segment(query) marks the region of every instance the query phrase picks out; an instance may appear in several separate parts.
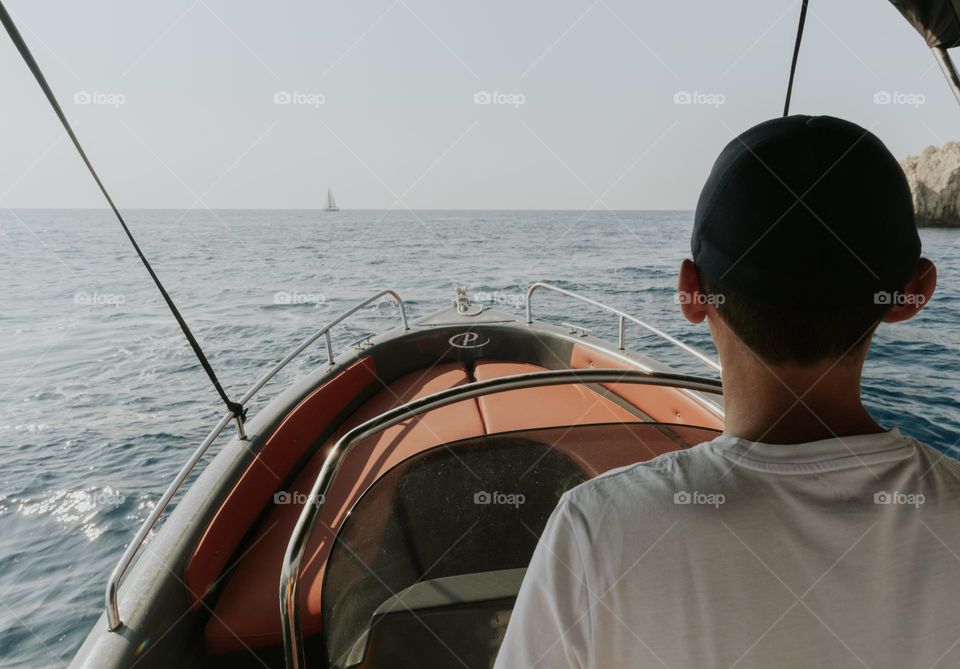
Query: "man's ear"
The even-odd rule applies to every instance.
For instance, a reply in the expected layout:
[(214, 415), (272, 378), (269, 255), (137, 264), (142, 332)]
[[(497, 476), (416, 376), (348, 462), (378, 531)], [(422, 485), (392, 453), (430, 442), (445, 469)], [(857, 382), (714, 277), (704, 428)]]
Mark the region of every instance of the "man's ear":
[(692, 323), (701, 323), (707, 317), (707, 305), (708, 301), (703, 294), (698, 271), (696, 266), (690, 259), (683, 259), (680, 269), (678, 281), (678, 299), (681, 311), (685, 318)]
[(931, 298), (936, 288), (937, 272), (936, 267), (933, 262), (925, 258), (919, 258), (913, 276), (900, 293), (891, 298), (892, 305), (882, 318), (883, 322), (892, 323), (904, 321), (916, 315)]

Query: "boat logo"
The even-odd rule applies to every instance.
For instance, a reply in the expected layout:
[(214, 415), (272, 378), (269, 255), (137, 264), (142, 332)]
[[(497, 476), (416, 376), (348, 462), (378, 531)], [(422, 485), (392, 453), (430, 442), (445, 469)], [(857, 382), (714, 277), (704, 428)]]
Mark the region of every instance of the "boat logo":
[(470, 349), (479, 348), (490, 342), (490, 337), (482, 338), (480, 334), (475, 332), (467, 331), (452, 335), (448, 341), (451, 346), (462, 349)]

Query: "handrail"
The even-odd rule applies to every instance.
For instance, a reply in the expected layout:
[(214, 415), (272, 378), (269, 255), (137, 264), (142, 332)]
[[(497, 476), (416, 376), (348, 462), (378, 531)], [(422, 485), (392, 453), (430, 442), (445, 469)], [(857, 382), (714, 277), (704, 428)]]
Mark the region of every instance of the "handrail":
[(956, 68), (947, 50), (943, 46), (938, 46), (931, 49), (947, 81), (949, 86), (957, 101), (960, 102), (960, 75), (958, 75)]
[[(129, 568), (148, 535), (186, 478), (233, 417), (232, 412), (227, 412), (184, 464), (143, 523), (126, 549), (109, 577), (105, 593), (105, 602), (109, 631), (117, 631), (122, 625), (118, 603), (120, 581)], [(391, 297), (398, 304), (402, 328), (409, 331), (404, 302), (398, 293), (390, 289), (382, 291), (351, 307), (297, 346), (253, 385), (240, 400), (240, 405), (245, 405), (279, 372), (290, 362), (321, 336), (325, 337), (329, 365), (334, 366), (334, 355), (330, 333), (333, 328), (361, 309), (384, 297)]]
[(692, 347), (667, 334), (655, 327), (623, 311), (587, 297), (545, 282), (535, 282), (529, 286), (526, 296), (526, 321), (528, 325), (533, 323), (532, 310), (532, 296), (537, 289), (543, 288), (581, 301), (614, 314), (618, 316), (618, 340), (619, 350), (625, 350), (625, 322), (629, 321), (642, 327), (677, 347), (692, 355), (716, 371), (721, 371), (721, 366), (716, 361)]
[(306, 669), (302, 634), (299, 623), (299, 583), (300, 569), (307, 543), (331, 482), (346, 454), (357, 441), (424, 412), (483, 395), (519, 389), (561, 384), (588, 383), (632, 383), (645, 385), (666, 386), (711, 393), (722, 393), (720, 381), (672, 373), (617, 369), (564, 369), (500, 377), (449, 388), (388, 410), (351, 429), (337, 441), (328, 453), (307, 498), (285, 552), (279, 593), (286, 663), (287, 669)]

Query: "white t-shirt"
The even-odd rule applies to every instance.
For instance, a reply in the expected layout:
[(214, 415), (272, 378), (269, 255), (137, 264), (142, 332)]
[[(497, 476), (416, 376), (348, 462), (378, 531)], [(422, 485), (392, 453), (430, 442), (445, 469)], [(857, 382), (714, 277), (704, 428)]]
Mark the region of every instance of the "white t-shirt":
[(557, 668), (780, 669), (798, 668), (941, 669), (960, 667), (960, 462), (893, 431), (792, 445), (754, 443), (728, 436), (602, 475), (567, 492), (548, 522), (524, 580), (495, 667), (499, 669)]

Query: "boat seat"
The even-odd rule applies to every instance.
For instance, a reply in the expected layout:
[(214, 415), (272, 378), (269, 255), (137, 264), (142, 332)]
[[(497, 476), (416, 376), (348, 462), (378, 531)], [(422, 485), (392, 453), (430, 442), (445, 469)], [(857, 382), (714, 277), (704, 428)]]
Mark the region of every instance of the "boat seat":
[(399, 592), (379, 606), (372, 617), (368, 631), (359, 638), (343, 665), (352, 669), (373, 669), (381, 667), (396, 669), (420, 669), (424, 667), (454, 666), (459, 663), (469, 666), (491, 666), (504, 636), (526, 569), (514, 568), (431, 579), (417, 583)]
[[(642, 418), (584, 385), (560, 385), (542, 388), (514, 390), (462, 401), (424, 414), (356, 443), (342, 462), (337, 476), (333, 479), (305, 555), (301, 578), (301, 625), (305, 639), (322, 629), (321, 591), (326, 560), (341, 523), (359, 495), (391, 467), (431, 447), (482, 435), (571, 425), (636, 423)], [(470, 371), (460, 362), (441, 364), (425, 371), (419, 370), (390, 383), (359, 408), (317, 452), (286, 489), (287, 496), (272, 505), (252, 533), (228, 573), (205, 630), (205, 643), (208, 653), (219, 654), (280, 645), (282, 641), (278, 593), (284, 550), (328, 450), (347, 430), (395, 406), (468, 382), (546, 370), (533, 364), (480, 359)], [(605, 454), (601, 452), (575, 458), (584, 472), (604, 471), (613, 463), (637, 457), (628, 451)], [(644, 448), (645, 458), (671, 449), (667, 440)], [(673, 401), (692, 401), (683, 396), (669, 399), (667, 409), (673, 411)], [(611, 360), (597, 366), (623, 366)], [(318, 396), (313, 406), (321, 406), (323, 398)], [(307, 420), (316, 409), (308, 406)], [(660, 393), (671, 389), (653, 388)], [(581, 366), (590, 365), (581, 358)]]
[[(488, 434), (530, 429), (604, 423), (637, 422), (638, 416), (583, 385), (558, 385), (554, 386), (515, 390), (478, 397), (481, 415)], [(545, 371), (546, 368), (532, 364), (486, 360), (475, 363), (474, 376), (479, 381), (505, 376)]]
[[(284, 552), (307, 495), (318, 474), (327, 450), (346, 430), (395, 406), (470, 381), (467, 371), (461, 363), (450, 363), (411, 373), (386, 386), (359, 409), (304, 468), (287, 490), (290, 503), (275, 504), (260, 524), (228, 576), (205, 630), (205, 645), (209, 653), (223, 653), (282, 644), (278, 591)], [(334, 535), (332, 528), (338, 527), (356, 496), (390, 467), (427, 447), (483, 434), (484, 430), (476, 401), (471, 399), (432, 411), (417, 418), (406, 421), (356, 444), (342, 464), (340, 474), (334, 479), (306, 551), (301, 579), (301, 619), (304, 636), (315, 634), (321, 627), (320, 592), (324, 566)]]
[(288, 477), (309, 448), (348, 406), (351, 400), (378, 383), (373, 358), (367, 357), (357, 361), (311, 392), (293, 408), (272, 433), (228, 494), (211, 520), (184, 568), (183, 578), (190, 606), (196, 610), (207, 593), (218, 581), (228, 562), (264, 509), (269, 505), (280, 482)]
[[(590, 478), (613, 469), (652, 459), (666, 453), (691, 446), (702, 434), (696, 427), (692, 433), (678, 427), (658, 426), (654, 429), (636, 430), (625, 424), (606, 424), (593, 427), (590, 434), (591, 448), (585, 449), (582, 442), (583, 434), (575, 431), (564, 434), (544, 434), (542, 439), (551, 443), (552, 448), (568, 456)], [(538, 439), (538, 432), (527, 432), (527, 436), (532, 439)]]
[[(681, 390), (674, 388), (635, 384), (601, 384), (606, 388), (632, 405), (637, 407), (649, 416), (655, 422), (692, 425), (722, 430), (724, 425), (722, 419)], [(571, 356), (570, 364), (573, 369), (604, 368), (619, 368), (624, 366), (622, 361), (608, 353), (575, 343)]]

